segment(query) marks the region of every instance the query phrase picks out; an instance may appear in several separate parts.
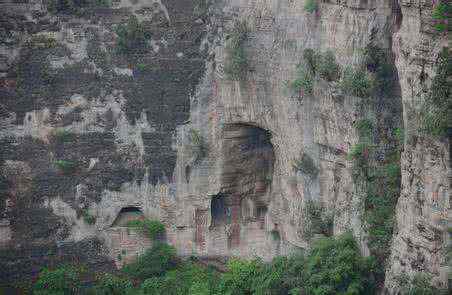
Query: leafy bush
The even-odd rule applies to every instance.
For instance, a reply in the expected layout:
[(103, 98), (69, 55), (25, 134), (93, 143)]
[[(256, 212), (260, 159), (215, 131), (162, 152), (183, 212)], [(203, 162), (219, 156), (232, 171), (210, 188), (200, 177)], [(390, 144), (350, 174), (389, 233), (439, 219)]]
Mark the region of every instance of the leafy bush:
[(344, 71), (340, 84), (341, 88), (345, 93), (356, 96), (361, 97), (366, 97), (370, 96), (372, 88), (372, 80), (368, 75), (366, 71), (360, 70), (354, 70), (349, 67)]
[(136, 16), (132, 15), (134, 16), (130, 16), (126, 24), (121, 24), (116, 27), (116, 34), (118, 35), (116, 43), (116, 48), (119, 53), (124, 54), (132, 54), (143, 53), (147, 48), (147, 40), (151, 37), (149, 32), (147, 32), (144, 25), (140, 23)]
[(316, 0), (306, 0), (304, 7), (305, 11), (312, 13), (318, 10), (318, 5)]
[(137, 257), (136, 261), (126, 265), (122, 269), (123, 272), (132, 278), (142, 280), (156, 276), (160, 276), (164, 275), (166, 271), (170, 270), (175, 269), (177, 265), (177, 261), (176, 252), (174, 248), (166, 244), (162, 243), (155, 243), (152, 248), (148, 249), (145, 253)]
[(60, 170), (64, 173), (68, 173), (66, 174), (72, 173), (76, 170), (77, 166), (78, 166), (76, 162), (67, 160), (59, 160), (55, 161), (55, 164), (59, 170)]
[(355, 159), (367, 159), (368, 155), (369, 149), (368, 145), (364, 143), (358, 143), (353, 146), (348, 155), (348, 159), (352, 160)]
[(199, 161), (206, 156), (207, 152), (207, 145), (202, 136), (198, 130), (192, 128), (192, 129), (189, 130), (189, 134), (190, 148), (194, 158), (194, 162), (198, 162)]
[(92, 225), (96, 223), (96, 217), (92, 215), (88, 212), (89, 211), (85, 209), (85, 210), (82, 211), (82, 215), (84, 222), (90, 225)]
[(306, 153), (303, 153), (301, 159), (297, 160), (293, 165), (293, 168), (297, 171), (299, 171), (312, 177), (314, 177), (318, 175), (319, 170), (316, 166), (313, 159)]
[(133, 287), (132, 283), (128, 280), (111, 274), (104, 274), (98, 278), (95, 288), (95, 295), (130, 295), (131, 291), (132, 291)]
[(70, 132), (62, 128), (57, 128), (54, 134), (54, 135), (57, 140), (61, 142), (68, 142), (71, 140), (72, 136)]
[(248, 32), (247, 25), (245, 21), (239, 21), (235, 23), (233, 30), (228, 39), (226, 48), (227, 58), (225, 62), (224, 69), (225, 74), (228, 79), (237, 81), (245, 79), (248, 69), (248, 64), (244, 48), (244, 44), (247, 38)]
[(161, 222), (157, 220), (152, 220), (146, 219), (144, 220), (132, 220), (127, 223), (128, 228), (129, 227), (136, 228), (142, 230), (147, 234), (150, 239), (155, 239), (164, 234), (165, 230), (165, 226)]
[(451, 7), (448, 1), (446, 0), (440, 0), (435, 6), (432, 12), (432, 17), (435, 23), (434, 26), (437, 31), (442, 32), (448, 30), (448, 16), (450, 16), (451, 12)]
[(80, 287), (80, 276), (78, 271), (73, 267), (68, 266), (64, 266), (54, 270), (50, 270), (46, 268), (41, 271), (38, 278), (37, 282), (33, 285), (33, 294), (38, 295), (66, 295), (77, 294)]
[(362, 258), (359, 248), (351, 233), (347, 233), (337, 237), (324, 238), (317, 241), (314, 245), (308, 257), (305, 270), (306, 274), (305, 290), (307, 294), (364, 294), (369, 295), (374, 293), (375, 287), (372, 275), (374, 264), (372, 258)]
[(306, 217), (308, 218), (309, 224), (305, 227), (304, 231), (305, 236), (309, 238), (314, 234), (322, 234), (326, 236), (331, 236), (333, 233), (333, 229), (334, 217), (332, 213), (326, 211), (326, 209), (322, 206), (320, 202), (312, 200), (307, 200), (305, 208)]
[(388, 51), (386, 51), (379, 47), (371, 45), (366, 47), (364, 54), (366, 67), (369, 72), (374, 73), (373, 82), (373, 90), (375, 90), (377, 95), (382, 96), (390, 96), (393, 92), (394, 86), (397, 79), (396, 74), (397, 71), (391, 59)]
[(410, 279), (406, 274), (402, 274), (396, 278), (398, 283), (401, 288), (402, 294), (411, 295), (435, 295), (448, 294), (446, 290), (441, 290), (431, 285), (431, 276), (425, 273), (420, 272), (415, 274), (415, 276)]
[(233, 259), (228, 262), (228, 271), (222, 275), (221, 280), (219, 286), (219, 294), (242, 295), (249, 294), (253, 294), (253, 281), (259, 274), (263, 266), (261, 262), (256, 260), (247, 261), (243, 260)]
[(373, 125), (371, 121), (367, 119), (363, 119), (354, 123), (354, 127), (358, 130), (359, 136), (362, 142), (364, 140), (370, 142), (372, 135), (373, 129)]
[(297, 66), (297, 78), (289, 84), (291, 89), (295, 92), (300, 94), (303, 95), (304, 93), (309, 95), (312, 94), (313, 90), (313, 82), (314, 84), (313, 75), (309, 72), (307, 71), (304, 65), (301, 64)]
[(317, 59), (317, 63), (315, 68), (316, 70), (322, 78), (328, 81), (334, 81), (338, 79), (340, 75), (340, 70), (339, 66), (336, 61), (335, 54), (331, 51), (326, 51), (324, 54), (320, 55)]
[(438, 58), (436, 74), (432, 82), (430, 94), (427, 98), (423, 106), (423, 119), (421, 131), (434, 136), (446, 136), (448, 128), (452, 128), (449, 115), (452, 111), (452, 97), (451, 93), (452, 83), (449, 78), (452, 74), (452, 58), (450, 54), (450, 50), (444, 47)]
[(319, 54), (315, 53), (314, 49), (308, 48), (303, 51), (303, 58), (309, 70), (310, 70), (313, 75), (315, 75), (317, 69), (317, 65), (319, 57)]
[(213, 292), (218, 284), (218, 280), (215, 274), (209, 270), (188, 262), (180, 265), (177, 269), (167, 272), (164, 277), (156, 277), (145, 280), (141, 287), (142, 293), (145, 295), (158, 295), (162, 294), (169, 295), (178, 295), (182, 294), (197, 295), (205, 295), (214, 294)]

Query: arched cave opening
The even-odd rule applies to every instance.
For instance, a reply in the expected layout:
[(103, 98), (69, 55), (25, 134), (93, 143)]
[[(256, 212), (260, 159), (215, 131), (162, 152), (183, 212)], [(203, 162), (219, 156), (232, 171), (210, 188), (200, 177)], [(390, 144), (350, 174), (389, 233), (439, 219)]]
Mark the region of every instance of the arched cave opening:
[(142, 211), (139, 207), (131, 206), (127, 207), (123, 207), (118, 214), (116, 218), (112, 224), (112, 227), (123, 227), (127, 226), (128, 222), (134, 220), (142, 220), (144, 219), (144, 215)]
[(223, 143), (222, 148), (223, 166), (221, 172), (221, 193), (211, 199), (211, 211), (212, 221), (211, 226), (215, 227), (221, 224), (238, 224), (249, 221), (263, 221), (266, 213), (269, 201), (268, 194), (271, 190), (271, 186), (273, 174), (274, 157), (274, 150), (271, 140), (271, 133), (267, 130), (252, 125), (244, 124), (227, 124), (223, 130)]

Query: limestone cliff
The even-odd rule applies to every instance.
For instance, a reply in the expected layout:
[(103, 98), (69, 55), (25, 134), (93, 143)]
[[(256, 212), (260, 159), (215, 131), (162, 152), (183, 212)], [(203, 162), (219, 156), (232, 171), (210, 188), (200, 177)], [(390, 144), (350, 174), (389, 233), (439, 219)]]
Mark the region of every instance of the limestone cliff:
[[(147, 239), (123, 226), (132, 214), (160, 220), (166, 225), (166, 239), (184, 256), (195, 255), (204, 257), (259, 256), (267, 260), (311, 245), (317, 237), (352, 231), (364, 255), (376, 255), (387, 274), (379, 280), (386, 291), (395, 295), (400, 288), (398, 276), (420, 272), (431, 274), (434, 286), (448, 287), (447, 251), (450, 198), (450, 142), (445, 134), (433, 135), (420, 132), (426, 114), (422, 110), (434, 90), (441, 54), (448, 45), (447, 29), (439, 33), (432, 18), (435, 3), (428, 1), (359, 0), (325, 1), (276, 0), (120, 0), (111, 2), (111, 6), (61, 11), (51, 5), (52, 1), (6, 1), (0, 5), (0, 174), (0, 266), (0, 284), (9, 284), (34, 275), (41, 266), (73, 259), (87, 262), (94, 270), (122, 265), (150, 244)], [(383, 219), (374, 218), (374, 196), (389, 199)], [(393, 180), (372, 173), (394, 167)], [(376, 235), (383, 226), (386, 236)]]

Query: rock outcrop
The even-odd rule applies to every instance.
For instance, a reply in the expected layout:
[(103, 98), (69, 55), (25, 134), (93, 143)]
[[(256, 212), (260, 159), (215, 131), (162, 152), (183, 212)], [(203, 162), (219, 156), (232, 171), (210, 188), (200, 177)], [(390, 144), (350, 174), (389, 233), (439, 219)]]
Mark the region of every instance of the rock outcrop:
[[(402, 155), (394, 161), (401, 164), (400, 197), (396, 200), (394, 233), (386, 263), (385, 288), (392, 295), (400, 289), (397, 278), (402, 272), (412, 276), (418, 272), (430, 274), (434, 285), (447, 288), (447, 256), (450, 183), (450, 143), (446, 138), (419, 134), (423, 115), (419, 110), (428, 95), (438, 67), (438, 55), (448, 44), (447, 34), (436, 32), (432, 17), (432, 1), (355, 0), (317, 1), (317, 8), (310, 12), (305, 9), (305, 1), (289, 0), (163, 0), (113, 1), (111, 7), (93, 7), (74, 13), (51, 13), (45, 1), (31, 0), (25, 3), (6, 1), (0, 14), (0, 262), (0, 285), (36, 274), (38, 267), (77, 256), (81, 249), (88, 249), (78, 257), (96, 269), (120, 266), (149, 245), (145, 237), (124, 227), (124, 220), (135, 214), (162, 221), (166, 228), (166, 239), (183, 256), (270, 258), (302, 248), (308, 249), (317, 236), (352, 231), (365, 255), (374, 254), (368, 231), (365, 181), (356, 177), (356, 164), (349, 155), (362, 143), (359, 122), (371, 122), (375, 129), (369, 139), (376, 151), (370, 162), (383, 166), (395, 148), (394, 130), (405, 130)], [(358, 76), (376, 80), (376, 90), (347, 90), (343, 84), (344, 74), (362, 68)], [(141, 33), (136, 51), (130, 52), (127, 41), (129, 29)], [(314, 204), (322, 213), (320, 232), (311, 217)], [(317, 65), (309, 69), (309, 51)], [(386, 70), (384, 79), (378, 81), (382, 64)]]

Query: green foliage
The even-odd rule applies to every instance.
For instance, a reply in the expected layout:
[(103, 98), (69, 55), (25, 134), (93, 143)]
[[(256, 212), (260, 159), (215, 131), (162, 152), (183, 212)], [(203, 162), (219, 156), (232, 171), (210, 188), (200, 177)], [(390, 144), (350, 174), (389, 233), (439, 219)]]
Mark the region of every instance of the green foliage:
[(306, 216), (308, 219), (309, 224), (305, 226), (305, 230), (304, 234), (309, 238), (314, 234), (322, 234), (326, 236), (331, 236), (333, 233), (334, 216), (331, 212), (327, 212), (326, 208), (324, 208), (320, 202), (312, 200), (307, 200), (305, 208)]
[(375, 46), (370, 45), (364, 50), (364, 54), (366, 67), (368, 71), (374, 74), (372, 81), (372, 90), (376, 92), (376, 95), (381, 96), (390, 96), (393, 92), (395, 82), (398, 78), (395, 76), (396, 70), (394, 64), (390, 58), (389, 53), (384, 51), (382, 48)]
[(227, 78), (231, 80), (237, 81), (245, 79), (248, 69), (248, 64), (246, 54), (244, 48), (244, 44), (247, 38), (248, 33), (248, 29), (247, 25), (245, 21), (237, 21), (234, 26), (233, 30), (228, 39), (226, 48), (227, 58), (225, 62), (224, 68), (224, 72)]
[(110, 7), (112, 3), (108, 0), (47, 0), (47, 7), (49, 12), (54, 14), (58, 13), (65, 14), (79, 14), (83, 12), (87, 9), (99, 8), (104, 7)]
[(452, 81), (450, 77), (452, 74), (452, 58), (450, 54), (450, 50), (444, 47), (438, 58), (436, 74), (432, 82), (430, 94), (426, 99), (423, 105), (423, 122), (421, 130), (423, 133), (435, 136), (446, 136), (448, 128), (452, 128), (452, 118), (450, 115), (452, 112), (452, 97), (451, 93), (452, 85)]
[(317, 61), (315, 68), (319, 75), (324, 79), (328, 81), (335, 81), (339, 78), (340, 74), (340, 70), (339, 66), (336, 61), (335, 54), (331, 51), (326, 51), (325, 53), (318, 56)]
[(127, 226), (130, 227), (138, 229), (143, 230), (150, 239), (155, 239), (159, 237), (164, 234), (165, 230), (165, 226), (160, 221), (156, 220), (153, 220), (146, 219), (142, 220), (132, 220), (127, 223)]
[(111, 274), (104, 274), (98, 278), (95, 288), (95, 295), (130, 295), (131, 291), (132, 291), (133, 287), (132, 283), (128, 279), (119, 277)]
[(56, 167), (64, 173), (68, 173), (66, 174), (72, 173), (76, 170), (77, 166), (78, 166), (76, 162), (68, 160), (57, 160), (53, 163), (55, 163)]
[(202, 136), (198, 130), (192, 128), (192, 129), (189, 130), (189, 133), (190, 147), (194, 156), (194, 162), (197, 162), (206, 156), (207, 152), (207, 145)]
[(372, 258), (362, 258), (359, 248), (351, 233), (347, 233), (335, 238), (324, 238), (319, 240), (313, 247), (308, 257), (305, 270), (306, 274), (306, 293), (309, 294), (367, 294), (369, 295), (375, 293), (375, 287), (372, 275), (374, 264)]
[(372, 88), (372, 81), (367, 72), (363, 70), (354, 70), (349, 67), (344, 70), (342, 78), (340, 82), (341, 89), (346, 93), (352, 95), (364, 98), (370, 96)]
[(351, 160), (366, 160), (368, 156), (369, 148), (369, 146), (365, 143), (358, 143), (353, 146), (348, 154), (348, 159)]
[(159, 295), (163, 294), (168, 295), (209, 295), (213, 293), (218, 283), (218, 279), (215, 273), (208, 269), (200, 267), (193, 263), (187, 262), (188, 263), (183, 263), (176, 269), (167, 272), (165, 276), (161, 277), (156, 277), (145, 280), (141, 286), (142, 294), (145, 295)]
[(313, 82), (314, 84), (313, 76), (310, 72), (306, 70), (305, 65), (301, 64), (297, 66), (297, 75), (296, 79), (289, 84), (290, 88), (295, 92), (301, 94), (305, 93), (309, 95), (312, 94), (313, 90)]
[(67, 142), (71, 141), (72, 137), (72, 135), (69, 131), (62, 128), (57, 128), (54, 134), (56, 140), (60, 142)]
[(319, 57), (319, 54), (315, 53), (314, 49), (308, 48), (303, 51), (303, 58), (308, 68), (313, 75), (315, 75), (318, 61)]
[(256, 260), (247, 261), (243, 260), (233, 259), (228, 262), (228, 271), (222, 275), (221, 280), (219, 286), (219, 294), (242, 295), (253, 294), (253, 281), (259, 274), (263, 266), (261, 262)]
[(90, 225), (92, 225), (96, 223), (96, 217), (90, 214), (88, 210), (86, 209), (82, 211), (82, 215), (84, 222)]
[(316, 0), (306, 0), (304, 7), (305, 11), (309, 12), (310, 13), (316, 12), (318, 9), (318, 4)]
[(451, 12), (451, 7), (448, 1), (446, 0), (440, 0), (435, 6), (432, 12), (432, 17), (435, 23), (434, 26), (437, 31), (442, 32), (448, 30), (448, 16), (450, 16)]
[(362, 142), (364, 138), (367, 142), (370, 142), (372, 136), (373, 130), (373, 125), (371, 121), (367, 119), (363, 119), (354, 123), (354, 127), (358, 130), (359, 136)]
[(151, 37), (149, 32), (147, 32), (144, 25), (140, 23), (136, 16), (132, 15), (134, 16), (130, 16), (126, 24), (121, 24), (117, 26), (115, 31), (117, 35), (116, 48), (119, 54), (136, 54), (145, 52), (148, 46), (147, 41)]
[(420, 272), (416, 273), (414, 277), (410, 278), (405, 274), (400, 275), (396, 278), (399, 285), (401, 289), (403, 295), (436, 295), (447, 294), (447, 290), (441, 290), (431, 285), (431, 276), (425, 273)]
[(142, 280), (156, 276), (160, 276), (164, 275), (166, 271), (170, 270), (175, 269), (177, 265), (177, 261), (176, 252), (174, 248), (166, 244), (162, 243), (154, 243), (153, 247), (149, 249), (143, 254), (137, 257), (136, 261), (126, 265), (122, 269), (123, 272), (132, 278)]
[(64, 266), (54, 270), (50, 270), (46, 268), (41, 271), (37, 280), (33, 287), (33, 294), (38, 295), (66, 295), (77, 294), (80, 287), (80, 276), (78, 271), (73, 267), (68, 266)]
[(312, 177), (316, 177), (318, 174), (319, 170), (316, 166), (313, 159), (307, 153), (303, 153), (300, 159), (295, 161), (293, 165), (294, 170), (299, 171), (303, 173)]

